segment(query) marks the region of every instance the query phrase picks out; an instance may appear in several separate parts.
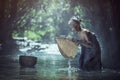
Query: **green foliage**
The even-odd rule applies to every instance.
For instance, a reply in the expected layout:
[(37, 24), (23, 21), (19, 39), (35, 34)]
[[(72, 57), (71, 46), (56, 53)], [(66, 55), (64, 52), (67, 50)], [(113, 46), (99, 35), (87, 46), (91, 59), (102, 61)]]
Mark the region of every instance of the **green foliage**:
[(28, 39), (33, 40), (37, 40), (41, 37), (32, 31), (27, 30), (26, 32), (25, 30), (24, 37), (25, 35)]
[[(71, 33), (68, 28), (68, 24), (67, 24), (70, 17), (74, 15), (84, 16), (84, 14), (81, 7), (79, 6), (81, 5), (77, 6), (76, 6), (72, 8), (70, 3), (68, 2), (71, 0), (36, 0), (38, 1), (33, 3), (33, 4), (23, 0), (22, 1), (18, 3), (18, 9), (19, 13), (21, 10), (21, 12), (25, 11), (25, 13), (21, 16), (17, 22), (17, 26), (18, 26), (16, 30), (13, 31), (15, 31), (13, 37), (17, 36), (18, 37), (27, 37), (28, 39), (37, 40), (45, 41), (46, 38), (46, 41), (51, 41), (51, 40), (53, 41), (55, 36), (58, 35), (56, 36), (63, 35), (68, 35), (68, 33), (72, 34)], [(24, 34), (22, 35), (19, 34)], [(71, 12), (72, 10), (72, 14)], [(29, 5), (30, 4), (32, 5)]]
[(13, 38), (19, 37), (19, 34), (18, 33), (14, 31), (14, 33), (12, 33)]

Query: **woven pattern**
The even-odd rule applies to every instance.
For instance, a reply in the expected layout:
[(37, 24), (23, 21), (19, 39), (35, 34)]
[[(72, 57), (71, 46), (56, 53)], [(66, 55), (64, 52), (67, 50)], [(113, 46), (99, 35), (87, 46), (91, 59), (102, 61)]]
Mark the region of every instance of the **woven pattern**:
[(76, 55), (78, 47), (73, 41), (68, 40), (64, 38), (56, 38), (56, 39), (60, 53), (66, 58), (74, 58)]

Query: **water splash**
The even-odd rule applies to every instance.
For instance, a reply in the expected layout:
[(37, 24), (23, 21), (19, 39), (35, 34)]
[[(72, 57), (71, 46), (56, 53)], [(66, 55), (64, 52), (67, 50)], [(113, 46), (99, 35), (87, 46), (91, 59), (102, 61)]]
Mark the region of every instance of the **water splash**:
[(71, 70), (71, 59), (68, 59), (68, 70)]
[(68, 59), (68, 76), (69, 80), (72, 80), (72, 76), (71, 65), (71, 59)]

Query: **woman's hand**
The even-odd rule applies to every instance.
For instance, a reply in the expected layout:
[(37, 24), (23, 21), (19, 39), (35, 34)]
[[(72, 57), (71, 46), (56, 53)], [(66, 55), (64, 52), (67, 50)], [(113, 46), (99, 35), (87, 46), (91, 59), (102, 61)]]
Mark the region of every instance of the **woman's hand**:
[(71, 37), (68, 37), (65, 39), (73, 42), (78, 46), (79, 44), (79, 40), (75, 39)]
[(67, 38), (66, 36), (66, 40), (74, 41), (72, 40), (74, 39), (70, 36), (68, 36)]

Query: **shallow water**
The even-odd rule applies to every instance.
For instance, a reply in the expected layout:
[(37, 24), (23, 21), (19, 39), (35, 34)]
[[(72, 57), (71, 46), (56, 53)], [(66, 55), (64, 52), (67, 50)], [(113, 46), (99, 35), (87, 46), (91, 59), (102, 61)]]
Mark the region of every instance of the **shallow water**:
[(38, 59), (36, 66), (33, 68), (21, 68), (19, 64), (18, 59), (10, 59), (10, 55), (9, 57), (9, 60), (7, 60), (3, 57), (0, 58), (0, 60), (3, 60), (1, 61), (0, 62), (0, 80), (120, 80), (120, 71), (117, 71), (108, 69), (104, 69), (101, 71), (90, 71), (92, 72), (83, 71), (79, 70), (78, 67), (77, 59), (66, 59), (60, 55), (50, 54), (41, 54), (37, 57)]

